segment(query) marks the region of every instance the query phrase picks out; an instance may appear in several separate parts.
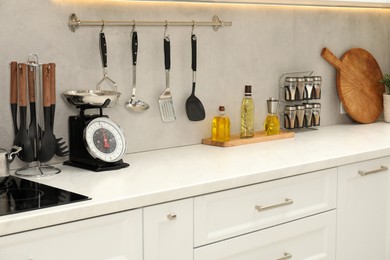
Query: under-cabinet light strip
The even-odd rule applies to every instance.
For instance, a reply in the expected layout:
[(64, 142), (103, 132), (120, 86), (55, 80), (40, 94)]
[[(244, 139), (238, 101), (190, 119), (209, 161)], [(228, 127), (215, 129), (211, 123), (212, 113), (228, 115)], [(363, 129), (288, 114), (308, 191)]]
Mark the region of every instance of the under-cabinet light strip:
[(212, 26), (215, 32), (221, 27), (232, 26), (232, 22), (228, 22), (219, 20), (218, 15), (213, 17), (212, 21), (208, 22), (202, 21), (171, 21), (167, 20), (163, 21), (147, 21), (125, 20), (81, 20), (73, 13), (69, 18), (68, 23), (69, 29), (74, 32), (81, 26), (102, 26), (100, 27), (109, 26), (169, 26), (167, 27), (174, 26)]

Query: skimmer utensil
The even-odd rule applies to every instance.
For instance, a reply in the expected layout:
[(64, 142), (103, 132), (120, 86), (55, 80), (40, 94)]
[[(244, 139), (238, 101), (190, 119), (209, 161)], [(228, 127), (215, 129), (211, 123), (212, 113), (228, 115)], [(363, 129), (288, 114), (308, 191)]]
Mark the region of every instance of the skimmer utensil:
[[(103, 69), (103, 77), (98, 83), (96, 89), (101, 91), (103, 83), (107, 82), (110, 87), (115, 91), (117, 92), (117, 85), (115, 81), (111, 79), (108, 75), (107, 60), (107, 47), (105, 35), (103, 31), (102, 29), (99, 35), (100, 41), (99, 40), (100, 46), (100, 52), (102, 61)], [(119, 101), (120, 100), (116, 99), (116, 105), (119, 105)]]

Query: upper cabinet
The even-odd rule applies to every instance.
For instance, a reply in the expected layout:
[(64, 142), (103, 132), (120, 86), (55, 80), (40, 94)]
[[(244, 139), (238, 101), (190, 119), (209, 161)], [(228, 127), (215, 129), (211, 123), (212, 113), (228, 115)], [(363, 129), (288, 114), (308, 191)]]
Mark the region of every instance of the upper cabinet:
[[(331, 6), (338, 7), (336, 6), (353, 7), (376, 7), (378, 8), (387, 7), (388, 9), (390, 1), (388, 0), (204, 0), (207, 2), (233, 3), (237, 3), (239, 4), (243, 3), (260, 4), (283, 5), (295, 5), (318, 6)], [(196, 2), (196, 0), (193, 1)], [(182, 0), (177, 0), (180, 1)]]

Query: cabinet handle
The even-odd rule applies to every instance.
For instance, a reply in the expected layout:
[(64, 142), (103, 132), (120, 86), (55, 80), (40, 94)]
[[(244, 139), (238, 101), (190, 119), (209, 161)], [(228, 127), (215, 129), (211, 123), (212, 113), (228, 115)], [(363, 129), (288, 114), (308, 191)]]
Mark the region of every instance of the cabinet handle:
[(272, 209), (285, 206), (293, 204), (293, 200), (291, 199), (286, 198), (284, 202), (278, 204), (267, 206), (256, 205), (255, 208), (255, 209), (259, 211), (259, 212)]
[(169, 220), (173, 220), (177, 219), (177, 215), (175, 213), (171, 213), (167, 215), (167, 217)]
[(388, 167), (386, 166), (380, 166), (380, 168), (375, 170), (367, 171), (363, 171), (359, 170), (358, 173), (359, 175), (364, 176), (377, 173), (385, 171), (389, 170), (388, 169)]
[(292, 259), (292, 254), (288, 253), (284, 253), (284, 256), (281, 258), (276, 259), (278, 260), (283, 260)]

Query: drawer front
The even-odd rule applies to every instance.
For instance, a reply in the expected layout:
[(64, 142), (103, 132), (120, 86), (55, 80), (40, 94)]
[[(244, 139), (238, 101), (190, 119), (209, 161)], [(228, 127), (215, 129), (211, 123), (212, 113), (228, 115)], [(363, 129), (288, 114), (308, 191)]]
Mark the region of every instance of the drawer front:
[(267, 259), (271, 260), (304, 259), (322, 259), (335, 260), (336, 236), (336, 214), (334, 210), (328, 212), (298, 220), (238, 237), (202, 247), (196, 248), (194, 254), (194, 260), (250, 260)]
[(301, 175), (283, 179), (207, 195), (196, 197), (194, 201), (194, 245), (197, 246), (203, 245), (275, 225), (332, 209), (336, 208), (337, 182), (337, 169), (334, 168), (313, 173)]

